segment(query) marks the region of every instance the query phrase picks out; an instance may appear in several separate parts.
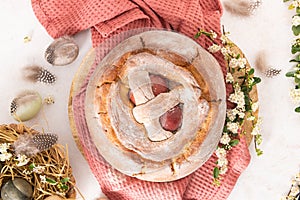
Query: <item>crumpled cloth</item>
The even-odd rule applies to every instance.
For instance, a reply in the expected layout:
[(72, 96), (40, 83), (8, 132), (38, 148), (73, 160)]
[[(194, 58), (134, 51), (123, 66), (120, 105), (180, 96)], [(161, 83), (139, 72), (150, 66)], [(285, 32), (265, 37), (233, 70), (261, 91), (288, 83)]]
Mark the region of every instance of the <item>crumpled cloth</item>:
[[(171, 182), (159, 183), (144, 181), (131, 177), (125, 175), (112, 168), (101, 156), (97, 150), (90, 136), (85, 119), (84, 106), (86, 88), (88, 81), (99, 61), (107, 52), (121, 41), (108, 39), (120, 33), (130, 30), (146, 27), (151, 27), (176, 31), (193, 38), (199, 27), (207, 31), (212, 30), (220, 35), (220, 18), (222, 14), (222, 8), (219, 0), (167, 0), (163, 1), (155, 0), (78, 0), (74, 1), (70, 0), (32, 0), (32, 6), (35, 14), (40, 22), (51, 36), (55, 38), (65, 35), (73, 35), (82, 30), (91, 29), (93, 46), (102, 48), (97, 48), (97, 58), (87, 78), (80, 91), (73, 99), (73, 106), (74, 118), (79, 138), (83, 153), (93, 173), (97, 179), (101, 187), (103, 193), (111, 200), (162, 200), (167, 199), (178, 200), (182, 199), (187, 200), (219, 200), (226, 199), (232, 190), (239, 176), (248, 165), (250, 161), (250, 155), (244, 138), (240, 138), (240, 143), (228, 153), (227, 157), (229, 161), (228, 171), (222, 180), (221, 186), (217, 187), (212, 184), (213, 180), (212, 173), (216, 163), (217, 158), (214, 153), (209, 160), (195, 172), (188, 176), (179, 180)], [(226, 70), (225, 61), (220, 52), (213, 55), (218, 61), (225, 76)], [(207, 49), (211, 45), (211, 41), (206, 37), (200, 37), (197, 41), (201, 46)]]

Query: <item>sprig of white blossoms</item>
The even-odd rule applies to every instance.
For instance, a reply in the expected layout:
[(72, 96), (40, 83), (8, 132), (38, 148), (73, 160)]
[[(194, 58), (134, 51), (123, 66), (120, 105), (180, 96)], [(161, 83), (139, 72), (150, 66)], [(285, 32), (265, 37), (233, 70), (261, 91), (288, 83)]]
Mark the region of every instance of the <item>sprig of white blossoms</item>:
[(219, 166), (219, 173), (220, 175), (224, 175), (227, 172), (228, 168), (228, 161), (226, 157), (227, 153), (225, 149), (223, 148), (218, 147), (215, 153), (216, 153), (216, 154), (218, 158), (217, 163), (218, 168)]
[(292, 180), (291, 188), (288, 194), (287, 195), (287, 196), (282, 197), (281, 200), (297, 200), (299, 198), (300, 192), (300, 173), (296, 174), (294, 178)]
[(300, 25), (300, 16), (295, 15), (295, 16), (292, 17), (292, 24), (293, 26), (297, 26)]
[(300, 102), (300, 88), (295, 89), (297, 88), (292, 88), (290, 91), (290, 95), (295, 104), (299, 104)]
[[(212, 53), (216, 53), (220, 51), (223, 55), (228, 64), (229, 69), (226, 75), (225, 80), (227, 84), (232, 84), (234, 89), (233, 93), (229, 96), (228, 100), (236, 105), (234, 109), (228, 109), (226, 113), (226, 121), (224, 126), (224, 130), (222, 136), (220, 140), (220, 144), (217, 149), (215, 153), (217, 157), (216, 167), (214, 169), (214, 183), (218, 185), (220, 184), (219, 175), (224, 175), (228, 171), (228, 167), (227, 152), (229, 150), (234, 146), (238, 144), (239, 140), (236, 139), (239, 133), (241, 133), (242, 126), (247, 111), (245, 99), (246, 99), (245, 93), (243, 91), (240, 84), (234, 78), (232, 73), (236, 71), (242, 70), (246, 70), (247, 74), (247, 78), (245, 74), (245, 79), (248, 84), (248, 86), (251, 85), (250, 90), (252, 89), (252, 86), (256, 84), (254, 79), (249, 75), (252, 75), (254, 71), (253, 69), (252, 74), (249, 73), (248, 69), (246, 69), (247, 60), (238, 54), (237, 54), (231, 50), (231, 43), (228, 38), (228, 33), (224, 33), (220, 38), (222, 45), (219, 45), (213, 42), (214, 43), (207, 49)], [(255, 121), (255, 117), (252, 115), (258, 108), (258, 103), (252, 102), (251, 100), (251, 115), (246, 119), (250, 121)], [(256, 130), (252, 133), (260, 136), (258, 123), (256, 123), (253, 128)], [(213, 41), (215, 41), (208, 34), (212, 32), (200, 32), (197, 36), (203, 34), (209, 37)], [(260, 137), (259, 143), (261, 143), (261, 137)]]
[(14, 159), (17, 161), (16, 166), (18, 166), (18, 167), (26, 165), (30, 160), (30, 158), (29, 158), (25, 155), (16, 155), (18, 156)]
[(300, 0), (295, 0), (292, 2), (292, 6), (295, 7), (300, 7)]
[(8, 152), (9, 147), (10, 149), (10, 144), (8, 143), (1, 143), (0, 146), (0, 161), (3, 162), (11, 159), (12, 155), (12, 154)]
[(290, 60), (290, 62), (295, 63), (293, 69), (286, 73), (286, 77), (289, 77), (294, 79), (294, 86), (292, 90), (291, 88), (290, 94), (291, 98), (294, 102), (294, 103), (299, 105), (295, 108), (295, 112), (300, 113), (300, 105), (299, 107), (300, 99), (300, 90), (299, 92), (300, 86), (300, 0), (283, 0), (283, 2), (286, 2), (291, 1), (291, 3), (288, 8), (295, 11), (295, 15), (293, 16), (291, 21), (293, 34), (295, 37), (293, 41), (292, 42), (291, 49), (291, 53), (294, 54), (294, 58)]

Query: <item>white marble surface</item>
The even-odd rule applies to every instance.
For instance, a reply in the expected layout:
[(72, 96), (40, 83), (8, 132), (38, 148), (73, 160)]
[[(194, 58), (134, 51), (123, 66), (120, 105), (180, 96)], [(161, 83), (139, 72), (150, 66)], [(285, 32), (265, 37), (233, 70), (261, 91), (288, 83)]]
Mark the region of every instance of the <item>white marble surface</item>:
[[(255, 57), (263, 50), (266, 54), (268, 63), (272, 66), (282, 69), (281, 75), (271, 79), (262, 77), (262, 82), (258, 87), (260, 103), (260, 115), (263, 119), (262, 129), (263, 141), (262, 148), (264, 152), (263, 156), (257, 157), (251, 144), (250, 149), (252, 157), (250, 165), (241, 176), (228, 199), (233, 200), (255, 200), (259, 199), (270, 200), (278, 199), (288, 192), (292, 176), (299, 171), (300, 162), (299, 155), (300, 145), (299, 141), (300, 115), (293, 112), (295, 106), (289, 98), (289, 90), (293, 86), (292, 79), (287, 79), (284, 75), (293, 65), (288, 62), (291, 57), (290, 46), (293, 36), (289, 26), (293, 12), (287, 9), (288, 5), (280, 0), (276, 1), (266, 0), (253, 16), (246, 18), (236, 17), (224, 11), (222, 22), (227, 31), (231, 32), (231, 38), (245, 53), (250, 63), (254, 66)], [(73, 168), (78, 187), (87, 200), (93, 200), (101, 196), (101, 191), (85, 160), (75, 145), (69, 125), (67, 107), (70, 86), (72, 79), (84, 56), (91, 47), (90, 34), (87, 30), (76, 35), (75, 39), (80, 47), (80, 54), (76, 61), (68, 66), (60, 67), (53, 67), (44, 60), (44, 49), (51, 43), (52, 39), (34, 16), (29, 0), (0, 0), (0, 21), (1, 25), (0, 40), (0, 124), (15, 122), (9, 112), (10, 102), (20, 91), (31, 89), (39, 91), (44, 98), (52, 94), (55, 99), (55, 104), (46, 106), (40, 114), (33, 120), (26, 122), (27, 126), (35, 126), (36, 129), (59, 134), (59, 143), (68, 145), (70, 156), (70, 161)], [(57, 75), (57, 83), (53, 85), (33, 84), (24, 80), (22, 73), (23, 67), (34, 64), (41, 65)], [(33, 40), (27, 44), (23, 42), (24, 36), (30, 36)]]

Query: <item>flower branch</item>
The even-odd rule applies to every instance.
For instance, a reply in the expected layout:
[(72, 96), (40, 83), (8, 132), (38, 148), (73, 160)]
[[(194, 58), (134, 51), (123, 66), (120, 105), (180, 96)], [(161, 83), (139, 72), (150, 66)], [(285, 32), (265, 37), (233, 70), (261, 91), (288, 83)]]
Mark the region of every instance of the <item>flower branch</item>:
[[(296, 36), (297, 36), (292, 43), (291, 50), (291, 52), (294, 56), (295, 57), (289, 61), (294, 64), (293, 69), (290, 71), (286, 73), (286, 77), (289, 77), (294, 79), (294, 88), (291, 89), (290, 94), (291, 98), (293, 99), (294, 103), (299, 105), (300, 103), (300, 36), (299, 38), (300, 32), (300, 0), (283, 0), (283, 2), (287, 2), (291, 1), (291, 3), (288, 8), (291, 10), (295, 10), (295, 14), (292, 18), (292, 31), (295, 37)], [(299, 106), (295, 108), (295, 112), (300, 113), (300, 106)]]
[(251, 96), (254, 86), (261, 82), (260, 78), (254, 76), (254, 69), (248, 66), (246, 58), (237, 51), (234, 44), (228, 39), (228, 33), (223, 32), (220, 38), (222, 45), (218, 45), (215, 41), (217, 38), (216, 34), (212, 31), (209, 32), (199, 29), (199, 31), (195, 36), (196, 39), (203, 35), (209, 38), (212, 42), (211, 46), (207, 49), (213, 54), (218, 52), (222, 53), (227, 64), (227, 72), (225, 82), (233, 87), (233, 93), (229, 95), (228, 101), (234, 105), (232, 109), (227, 109), (225, 124), (224, 123), (223, 133), (217, 149), (215, 153), (218, 159), (214, 168), (213, 173), (214, 182), (216, 185), (220, 185), (221, 174), (222, 176), (227, 172), (228, 168), (227, 152), (237, 145), (238, 145), (240, 136), (246, 135), (246, 130), (243, 129), (246, 121), (251, 124), (253, 139), (254, 137), (255, 148), (257, 155), (261, 155), (263, 151), (257, 147), (262, 143), (262, 137), (260, 133), (260, 126), (261, 120), (256, 117), (256, 113), (258, 109), (258, 102), (254, 102)]

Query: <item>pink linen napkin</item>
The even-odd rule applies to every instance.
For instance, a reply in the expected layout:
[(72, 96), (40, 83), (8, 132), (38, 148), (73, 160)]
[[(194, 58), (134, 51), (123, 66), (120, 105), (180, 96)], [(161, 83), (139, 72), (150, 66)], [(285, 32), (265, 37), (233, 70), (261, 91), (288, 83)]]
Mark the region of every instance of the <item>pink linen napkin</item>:
[[(115, 200), (128, 200), (133, 199), (144, 200), (162, 200), (167, 199), (178, 200), (183, 199), (188, 200), (219, 200), (226, 199), (232, 190), (239, 176), (249, 163), (250, 159), (249, 150), (243, 137), (238, 146), (231, 151), (228, 156), (229, 164), (229, 169), (224, 178), (220, 187), (212, 186), (212, 172), (217, 159), (214, 155), (201, 167), (194, 173), (186, 177), (176, 181), (164, 183), (158, 183), (143, 181), (125, 175), (112, 168), (101, 156), (98, 152), (90, 136), (85, 119), (84, 106), (86, 86), (98, 62), (104, 57), (107, 52), (124, 39), (116, 37), (116, 40), (106, 40), (119, 33), (146, 27), (162, 28), (176, 31), (193, 38), (199, 27), (208, 30), (212, 30), (220, 35), (220, 18), (222, 14), (222, 9), (219, 0), (167, 0), (163, 1), (155, 0), (80, 0), (76, 1), (68, 0), (32, 0), (32, 7), (38, 19), (52, 37), (56, 38), (65, 35), (72, 35), (82, 30), (90, 28), (92, 33), (92, 40), (94, 48), (101, 45), (101, 48), (97, 48), (97, 58), (83, 86), (80, 91), (73, 99), (73, 110), (75, 114), (74, 118), (79, 138), (83, 151), (84, 155), (88, 162), (92, 171), (97, 179), (103, 192), (110, 199)], [(226, 72), (225, 62), (221, 53), (213, 54), (220, 64), (224, 75)], [(201, 37), (197, 42), (206, 49), (211, 45), (211, 41), (205, 37)], [(228, 86), (228, 92), (231, 90)]]

